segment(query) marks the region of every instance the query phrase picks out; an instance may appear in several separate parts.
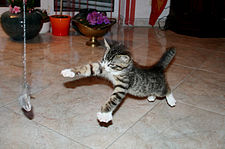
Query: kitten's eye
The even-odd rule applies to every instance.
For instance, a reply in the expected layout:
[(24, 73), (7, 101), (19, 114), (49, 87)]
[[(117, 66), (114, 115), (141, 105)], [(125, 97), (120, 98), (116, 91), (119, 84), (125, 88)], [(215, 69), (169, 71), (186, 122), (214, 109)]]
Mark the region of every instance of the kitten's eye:
[(122, 67), (115, 64), (109, 64), (108, 66), (112, 69), (120, 71), (123, 69)]
[(112, 69), (117, 70), (117, 65), (113, 64), (109, 64), (108, 67), (110, 67)]
[(115, 64), (108, 64), (109, 67), (115, 67)]

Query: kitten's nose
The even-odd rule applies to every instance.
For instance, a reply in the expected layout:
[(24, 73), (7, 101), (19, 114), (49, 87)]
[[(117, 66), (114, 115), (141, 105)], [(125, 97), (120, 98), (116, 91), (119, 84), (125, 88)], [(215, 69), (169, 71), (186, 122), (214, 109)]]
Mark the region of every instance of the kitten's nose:
[(103, 62), (99, 63), (101, 64), (101, 67), (105, 69), (106, 64)]

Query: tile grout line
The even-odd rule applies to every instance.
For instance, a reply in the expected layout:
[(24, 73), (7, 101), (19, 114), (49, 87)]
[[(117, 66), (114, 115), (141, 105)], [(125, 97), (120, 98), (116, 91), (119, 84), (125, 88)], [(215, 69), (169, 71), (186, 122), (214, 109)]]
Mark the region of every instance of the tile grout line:
[[(206, 63), (208, 59), (209, 61), (210, 57), (213, 57), (213, 51), (211, 51), (208, 53), (211, 55), (207, 57), (205, 61), (201, 63), (201, 65), (196, 69), (199, 70), (207, 72), (211, 72), (211, 71), (204, 69), (202, 69), (202, 68), (205, 62)], [(215, 73), (217, 72), (213, 72), (211, 73)]]
[(1, 106), (0, 107), (0, 108), (4, 108), (2, 107), (7, 108), (5, 107), (16, 102), (18, 101), (15, 99)]
[[(198, 68), (197, 70), (206, 72), (211, 73), (217, 74), (218, 72), (211, 71), (206, 69)], [(223, 72), (222, 74), (224, 74)]]
[[(207, 60), (208, 60), (210, 56), (213, 56), (211, 55), (207, 57), (203, 63), (202, 63), (197, 67), (186, 66), (175, 62), (174, 64), (180, 66), (192, 69), (203, 71), (211, 73), (216, 73), (218, 72), (214, 72), (206, 69), (202, 69), (202, 67)], [(211, 53), (213, 53), (213, 51), (208, 51)], [(217, 52), (218, 52), (218, 51), (217, 50)]]
[(173, 91), (177, 89), (184, 81), (191, 77), (193, 73), (197, 71), (197, 69), (193, 69), (189, 74), (184, 77), (184, 79), (177, 83), (177, 85), (171, 90)]
[(178, 87), (187, 79), (195, 72), (198, 71), (202, 71), (210, 73), (217, 73), (209, 70), (203, 69), (202, 68), (202, 67), (204, 63), (203, 63), (198, 67), (192, 67), (179, 64), (175, 63), (174, 62), (175, 65), (180, 66), (187, 68), (193, 69), (191, 73), (189, 74), (175, 86), (173, 90), (174, 90)]
[(192, 69), (196, 70), (203, 71), (211, 73), (218, 73), (216, 72), (205, 69), (202, 69), (202, 65), (204, 64), (202, 64), (198, 67), (193, 67), (182, 65), (183, 64), (174, 63), (174, 65), (180, 66), (186, 68)]
[(209, 110), (201, 107), (194, 106), (193, 104), (189, 104), (184, 102), (180, 100), (181, 101), (176, 101), (179, 102), (188, 106), (190, 106), (201, 110), (209, 112), (223, 116), (225, 116), (224, 114), (218, 113), (214, 111)]
[[(201, 69), (201, 68), (203, 64), (203, 63), (197, 68), (191, 68), (193, 69), (191, 73), (186, 76), (182, 81), (180, 81), (172, 91), (176, 90), (184, 81), (191, 77), (191, 75), (197, 71), (203, 71), (211, 73), (217, 73), (215, 72), (214, 72), (206, 70)], [(187, 105), (200, 109), (205, 111), (210, 112), (221, 115), (225, 116), (223, 114), (212, 111), (210, 111), (210, 110), (195, 106), (191, 104), (186, 103), (181, 101), (177, 101), (186, 105)], [(185, 65), (184, 67), (186, 67)]]
[(92, 149), (92, 148), (86, 145), (81, 143), (78, 141), (77, 141), (70, 137), (64, 135), (59, 132), (54, 130), (50, 128), (35, 121), (37, 123), (43, 127), (44, 127), (62, 136), (74, 142), (86, 147), (90, 149)]
[[(64, 135), (57, 131), (42, 124), (34, 120), (29, 120), (33, 123), (35, 123), (49, 130), (50, 130), (55, 133), (68, 139), (71, 140), (71, 141), (83, 146), (88, 148), (91, 149), (92, 149), (92, 148), (79, 142), (75, 140), (70, 137)], [(13, 110), (7, 107), (2, 107), (10, 111), (23, 117), (25, 116), (21, 114), (14, 111), (11, 111)]]
[(125, 134), (134, 126), (144, 117), (154, 109), (156, 109), (154, 108), (161, 104), (161, 102), (157, 103), (155, 103), (157, 104), (153, 107), (142, 116), (135, 122), (129, 127), (123, 132), (125, 133), (123, 133), (119, 136), (111, 143), (104, 149), (107, 149), (111, 146), (117, 141)]
[(197, 67), (193, 67), (184, 65), (174, 62), (174, 65), (180, 66), (185, 68), (194, 69), (194, 70), (198, 68)]
[[(16, 102), (18, 102), (18, 99), (12, 99), (12, 101), (8, 102), (5, 104), (1, 106), (0, 107), (1, 108), (3, 107), (8, 108), (6, 107)], [(32, 97), (33, 94), (37, 94), (43, 91), (49, 87), (46, 87), (41, 90), (37, 91), (35, 91), (30, 93)], [(31, 100), (32, 102), (32, 99)], [(18, 105), (19, 105), (19, 104), (18, 103)]]

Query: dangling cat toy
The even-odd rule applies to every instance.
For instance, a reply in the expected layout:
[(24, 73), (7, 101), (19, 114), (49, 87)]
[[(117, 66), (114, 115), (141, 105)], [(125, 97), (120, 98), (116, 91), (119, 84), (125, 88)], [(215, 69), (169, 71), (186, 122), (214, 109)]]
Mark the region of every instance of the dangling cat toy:
[(101, 106), (101, 111), (97, 113), (97, 119), (101, 122), (107, 123), (112, 120), (112, 113), (116, 108), (122, 101), (127, 94), (129, 94), (140, 97), (146, 97), (150, 101), (154, 101), (158, 97), (166, 97), (167, 102), (171, 107), (175, 106), (176, 101), (174, 98), (165, 78), (164, 71), (175, 55), (176, 52), (174, 48), (171, 48), (167, 50), (156, 64), (148, 68), (142, 68), (136, 65), (132, 59), (129, 52), (127, 50), (124, 45), (118, 43), (114, 43), (111, 45), (104, 39), (106, 50), (102, 59), (100, 62), (89, 64), (79, 67), (69, 69), (65, 69), (60, 72), (65, 77), (69, 77), (75, 80), (82, 78), (94, 76), (102, 77), (107, 79), (112, 82), (114, 88), (113, 92), (105, 104)]

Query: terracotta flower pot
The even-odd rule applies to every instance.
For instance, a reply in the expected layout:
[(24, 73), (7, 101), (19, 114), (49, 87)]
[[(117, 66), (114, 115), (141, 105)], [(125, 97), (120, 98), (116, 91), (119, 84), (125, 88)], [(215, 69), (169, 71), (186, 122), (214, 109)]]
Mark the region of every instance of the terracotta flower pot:
[(51, 17), (50, 15), (50, 20), (52, 27), (52, 34), (56, 36), (67, 36), (69, 32), (70, 24), (71, 17), (68, 15), (52, 15)]

